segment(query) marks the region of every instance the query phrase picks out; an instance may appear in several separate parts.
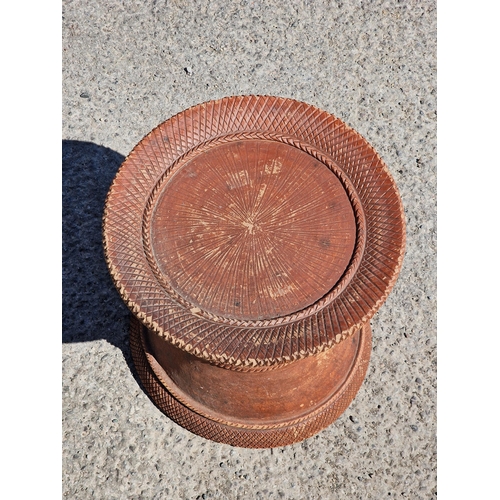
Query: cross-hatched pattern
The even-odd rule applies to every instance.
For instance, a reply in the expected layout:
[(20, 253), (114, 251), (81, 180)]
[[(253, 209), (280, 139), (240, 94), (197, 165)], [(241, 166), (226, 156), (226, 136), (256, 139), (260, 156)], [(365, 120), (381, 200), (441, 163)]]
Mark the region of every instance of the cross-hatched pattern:
[(362, 384), (365, 377), (369, 362), (371, 349), (371, 332), (369, 323), (363, 326), (361, 351), (357, 363), (342, 386), (330, 401), (309, 416), (290, 421), (288, 425), (279, 427), (273, 426), (258, 428), (242, 428), (229, 421), (225, 423), (213, 420), (196, 412), (196, 408), (189, 408), (177, 399), (170, 393), (156, 376), (146, 357), (142, 330), (144, 326), (132, 316), (130, 328), (130, 347), (136, 369), (144, 388), (152, 400), (159, 409), (179, 425), (198, 435), (211, 440), (236, 446), (250, 448), (266, 448), (279, 447), (302, 441), (330, 425), (344, 412), (353, 400)]
[[(402, 264), (405, 242), (405, 230), (403, 210), (396, 186), (386, 166), (367, 141), (337, 118), (310, 105), (289, 99), (264, 96), (241, 96), (221, 99), (196, 106), (177, 115), (157, 127), (136, 146), (121, 167), (108, 194), (104, 217), (104, 245), (109, 268), (118, 290), (134, 314), (148, 327), (174, 344), (200, 357), (236, 369), (266, 368), (319, 352), (341, 341), (356, 331), (372, 317), (387, 297), (395, 282)], [(182, 156), (207, 142), (228, 134), (264, 133), (297, 138), (297, 147), (307, 151), (307, 144), (323, 152), (349, 179), (359, 197), (366, 226), (366, 241), (358, 252), (360, 261), (355, 271), (332, 301), (324, 304), (320, 300), (292, 318), (286, 316), (270, 320), (227, 323), (205, 318), (196, 308), (179, 302), (160, 285), (148, 262), (143, 245), (144, 211), (153, 190), (167, 170)]]
[[(341, 293), (358, 268), (365, 246), (366, 230), (363, 211), (360, 200), (351, 183), (342, 170), (327, 156), (309, 144), (303, 143), (296, 138), (280, 135), (253, 131), (220, 136), (205, 142), (195, 147), (176, 161), (163, 175), (153, 190), (147, 204), (143, 219), (143, 244), (146, 257), (158, 281), (177, 302), (188, 308), (192, 308), (193, 304), (187, 301), (172, 288), (159, 268), (151, 242), (151, 232), (152, 213), (158, 204), (158, 198), (164, 194), (165, 186), (178, 170), (185, 166), (205, 152), (211, 151), (222, 144), (256, 140), (282, 142), (302, 151), (323, 163), (340, 181), (352, 206), (356, 221), (355, 248), (350, 262), (341, 279), (334, 285), (332, 289), (310, 307), (306, 307), (286, 316), (254, 322), (250, 320), (242, 321), (237, 318), (217, 315), (204, 309), (199, 310), (197, 314), (217, 323), (226, 322), (227, 324), (241, 326), (271, 327), (293, 322), (297, 319), (301, 319), (314, 314), (327, 305)], [(304, 200), (318, 195), (316, 190), (304, 190)], [(321, 224), (325, 221), (316, 214), (316, 218), (311, 214), (316, 224)], [(336, 211), (340, 208), (334, 200), (330, 200), (334, 205), (329, 207)], [(302, 256), (300, 260), (303, 261), (308, 257)], [(279, 244), (276, 249), (281, 252)], [(306, 256), (311, 252), (307, 251)]]

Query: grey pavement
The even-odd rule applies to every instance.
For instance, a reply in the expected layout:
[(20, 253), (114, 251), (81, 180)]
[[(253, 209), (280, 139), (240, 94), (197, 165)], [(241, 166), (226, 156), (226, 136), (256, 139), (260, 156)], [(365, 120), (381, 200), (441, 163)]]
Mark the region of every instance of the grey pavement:
[[(435, 1), (306, 1), (302, 2), (252, 1), (230, 2), (66, 0), (63, 7), (63, 498), (76, 499), (428, 499), (436, 497), (436, 8)], [(272, 450), (241, 449), (205, 440), (176, 425), (152, 404), (135, 377), (128, 346), (128, 311), (113, 287), (104, 262), (101, 240), (101, 218), (105, 195), (120, 163), (142, 137), (173, 114), (203, 101), (239, 94), (279, 95), (305, 101), (336, 115), (362, 134), (382, 156), (400, 189), (407, 220), (407, 250), (401, 275), (391, 295), (372, 321), (373, 351), (367, 378), (349, 409), (331, 426), (301, 443)]]

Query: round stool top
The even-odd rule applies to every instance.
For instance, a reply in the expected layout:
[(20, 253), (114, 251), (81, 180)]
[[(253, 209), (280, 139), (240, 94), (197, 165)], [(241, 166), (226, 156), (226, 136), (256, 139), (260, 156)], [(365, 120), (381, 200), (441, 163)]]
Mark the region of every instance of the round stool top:
[(404, 217), (400, 198), (393, 180), (379, 156), (365, 140), (337, 118), (308, 104), (277, 97), (244, 96), (220, 99), (190, 108), (159, 125), (134, 148), (119, 170), (109, 192), (104, 213), (104, 246), (109, 269), (122, 298), (144, 325), (177, 346), (207, 360), (232, 368), (273, 367), (326, 349), (358, 330), (378, 309), (391, 290), (401, 267), (405, 241)]

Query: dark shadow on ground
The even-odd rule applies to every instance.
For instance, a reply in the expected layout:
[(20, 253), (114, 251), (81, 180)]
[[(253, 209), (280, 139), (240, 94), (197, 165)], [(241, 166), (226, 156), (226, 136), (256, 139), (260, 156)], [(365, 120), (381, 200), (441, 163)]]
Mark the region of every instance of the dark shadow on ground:
[(105, 262), (102, 243), (102, 217), (104, 204), (108, 189), (124, 157), (115, 151), (92, 143), (66, 140), (62, 145), (62, 201), (63, 213), (62, 284), (63, 296), (62, 337), (63, 343), (82, 342), (103, 339), (120, 348), (123, 352), (126, 359), (130, 360), (128, 339), (129, 311), (115, 289)]

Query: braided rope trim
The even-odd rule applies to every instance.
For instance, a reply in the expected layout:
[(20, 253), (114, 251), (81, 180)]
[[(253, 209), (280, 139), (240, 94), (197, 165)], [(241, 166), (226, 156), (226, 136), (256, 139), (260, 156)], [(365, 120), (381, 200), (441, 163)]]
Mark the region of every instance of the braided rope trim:
[[(406, 241), (406, 232), (403, 206), (395, 182), (383, 160), (368, 142), (352, 128), (334, 116), (314, 106), (291, 99), (261, 95), (230, 97), (195, 105), (177, 114), (151, 131), (129, 154), (118, 171), (107, 195), (103, 217), (103, 242), (105, 259), (115, 286), (132, 313), (145, 325), (178, 347), (198, 357), (228, 368), (251, 370), (257, 368), (265, 369), (320, 353), (345, 339), (369, 321), (387, 298), (396, 282), (403, 263)], [(274, 110), (265, 117), (266, 125), (272, 118), (274, 127), (278, 117), (287, 117), (282, 128), (294, 128), (300, 136), (333, 156), (334, 160), (342, 166), (360, 194), (364, 188), (364, 172), (368, 173), (368, 182), (374, 175), (385, 182), (384, 191), (392, 193), (391, 218), (386, 221), (396, 227), (398, 242), (391, 255), (391, 272), (384, 278), (384, 282), (373, 282), (371, 275), (366, 274), (367, 268), (371, 274), (374, 266), (370, 262), (362, 263), (354, 279), (361, 274), (354, 287), (352, 281), (340, 298), (340, 306), (335, 313), (349, 313), (342, 319), (348, 323), (328, 323), (328, 317), (316, 318), (316, 324), (333, 330), (323, 330), (323, 334), (311, 336), (312, 321), (306, 325), (302, 322), (295, 328), (285, 330), (285, 338), (279, 339), (279, 344), (271, 344), (268, 337), (260, 336), (262, 344), (248, 353), (245, 346), (237, 351), (233, 349), (234, 343), (211, 346), (209, 350), (198, 343), (194, 342), (196, 333), (186, 336), (185, 332), (193, 332), (197, 324), (174, 337), (170, 332), (171, 327), (164, 328), (154, 319), (150, 310), (141, 308), (136, 300), (136, 295), (120, 264), (116, 259), (119, 251), (115, 240), (119, 235), (113, 231), (117, 216), (116, 193), (119, 185), (123, 188), (123, 180), (134, 163), (140, 158), (140, 146), (146, 141), (152, 142), (156, 148), (167, 131), (182, 124), (184, 117), (191, 118), (200, 111), (206, 118), (210, 113), (214, 116), (229, 109), (241, 112), (246, 107), (258, 112), (270, 104)], [(311, 124), (306, 128), (293, 122), (294, 112), (307, 120), (318, 120), (323, 128), (320, 135)], [(350, 160), (350, 144), (354, 144), (356, 148), (362, 147), (363, 155)], [(217, 123), (213, 124), (214, 130), (226, 126), (228, 118), (219, 116)], [(384, 216), (372, 213), (372, 220), (385, 221)], [(360, 286), (368, 286), (368, 293), (360, 297)], [(375, 263), (379, 256), (373, 255), (370, 260)], [(245, 334), (245, 329), (240, 332), (234, 330), (235, 335)], [(357, 306), (352, 310), (353, 299), (357, 300)], [(260, 337), (251, 337), (252, 342)], [(379, 232), (377, 240), (384, 234)], [(209, 132), (207, 127), (203, 133)], [(332, 307), (338, 302), (334, 300)], [(154, 181), (159, 179), (161, 172)], [(379, 251), (385, 247), (379, 246)], [(362, 196), (363, 200), (370, 199)]]
[[(240, 132), (220, 136), (200, 144), (187, 152), (179, 158), (166, 170), (153, 189), (147, 202), (143, 215), (142, 233), (144, 252), (155, 277), (168, 294), (177, 302), (190, 311), (195, 306), (180, 295), (165, 278), (156, 261), (151, 243), (151, 225), (152, 215), (158, 199), (164, 188), (174, 174), (185, 164), (196, 156), (214, 147), (235, 141), (250, 140), (270, 140), (287, 144), (307, 153), (320, 161), (334, 173), (344, 188), (351, 203), (356, 221), (356, 242), (352, 257), (342, 276), (324, 296), (306, 308), (289, 315), (265, 320), (243, 320), (226, 316), (217, 315), (196, 306), (196, 315), (217, 323), (225, 323), (232, 326), (255, 328), (272, 327), (282, 325), (304, 319), (317, 313), (332, 302), (345, 288), (358, 268), (366, 245), (366, 223), (360, 199), (354, 187), (344, 172), (330, 157), (311, 145), (292, 137), (276, 134), (260, 132)], [(161, 332), (156, 332), (163, 336)]]
[(267, 448), (284, 446), (298, 442), (314, 435), (334, 422), (350, 405), (364, 381), (368, 367), (371, 350), (371, 329), (369, 323), (363, 326), (360, 344), (355, 363), (341, 388), (322, 406), (306, 416), (283, 423), (264, 425), (248, 425), (221, 419), (202, 411), (182, 398), (181, 391), (168, 387), (164, 376), (158, 377), (158, 370), (155, 370), (150, 361), (154, 359), (146, 350), (143, 332), (144, 326), (132, 315), (130, 326), (130, 346), (135, 367), (146, 392), (157, 407), (166, 415), (182, 427), (204, 438), (234, 446), (250, 448)]

